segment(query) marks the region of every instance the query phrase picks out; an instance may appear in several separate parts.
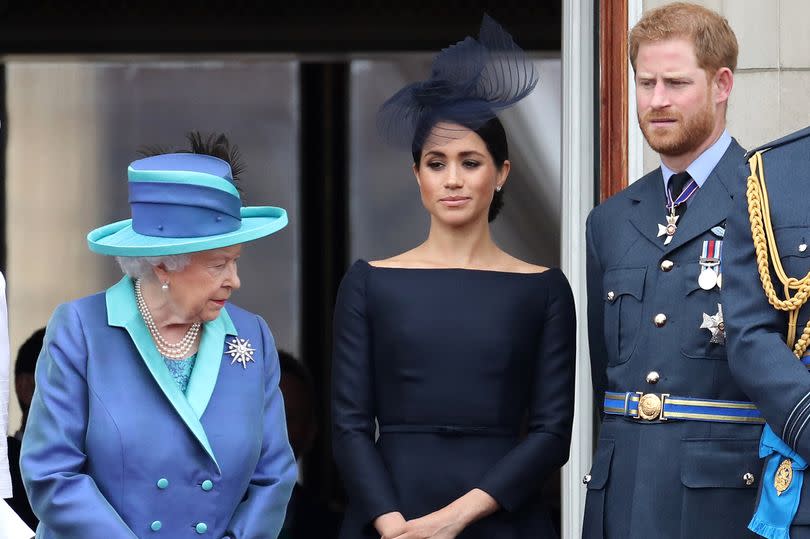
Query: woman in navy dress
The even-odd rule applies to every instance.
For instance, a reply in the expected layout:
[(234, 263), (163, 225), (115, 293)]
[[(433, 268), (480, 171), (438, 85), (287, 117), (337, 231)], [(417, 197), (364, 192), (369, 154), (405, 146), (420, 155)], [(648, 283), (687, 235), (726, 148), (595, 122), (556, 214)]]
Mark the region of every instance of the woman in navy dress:
[[(413, 151), (415, 175), (431, 222), (428, 239), (414, 249), (385, 260), (355, 262), (340, 286), (334, 318), (333, 395), (334, 453), (350, 498), (341, 538), (432, 539), (537, 539), (557, 537), (540, 488), (568, 459), (573, 403), (575, 312), (569, 284), (561, 271), (528, 264), (502, 251), (491, 238), (489, 224), (501, 206), (501, 191), (510, 170), (505, 131), (493, 112), (524, 97), (537, 83), (530, 64), (511, 40), (492, 20), (486, 18), (478, 41), (469, 38), (437, 56), (431, 80), (404, 88), (381, 108), (380, 124), (389, 140), (408, 139)], [(491, 85), (491, 77), (511, 72), (526, 76)]]

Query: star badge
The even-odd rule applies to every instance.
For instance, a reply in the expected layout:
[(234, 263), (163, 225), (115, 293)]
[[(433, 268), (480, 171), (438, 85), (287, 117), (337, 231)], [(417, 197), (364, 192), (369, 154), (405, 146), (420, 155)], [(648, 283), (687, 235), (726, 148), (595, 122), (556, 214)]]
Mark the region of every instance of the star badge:
[(710, 343), (724, 345), (725, 343), (725, 331), (721, 304), (717, 304), (718, 312), (714, 315), (709, 315), (703, 312), (703, 321), (700, 327), (702, 329), (708, 329), (711, 333)]
[(666, 236), (663, 244), (667, 245), (671, 242), (674, 235), (677, 229), (677, 225), (676, 224), (679, 217), (678, 215), (669, 215), (666, 217), (667, 225), (658, 224), (658, 232), (657, 237)]
[(255, 362), (253, 355), (256, 350), (252, 347), (247, 339), (241, 339), (237, 337), (232, 337), (231, 340), (227, 341), (228, 349), (225, 353), (231, 356), (232, 358), (231, 364), (238, 362), (246, 369), (247, 362)]

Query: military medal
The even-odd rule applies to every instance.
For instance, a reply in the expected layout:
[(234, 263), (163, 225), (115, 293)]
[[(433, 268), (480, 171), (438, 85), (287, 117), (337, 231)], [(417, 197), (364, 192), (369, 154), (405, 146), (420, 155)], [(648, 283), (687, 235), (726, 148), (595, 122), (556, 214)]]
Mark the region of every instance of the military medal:
[(715, 253), (718, 263), (715, 270), (717, 274), (717, 284), (718, 288), (722, 288), (722, 250), (723, 240), (715, 240)]
[(255, 351), (247, 339), (241, 339), (237, 337), (232, 337), (231, 340), (227, 341), (228, 349), (224, 354), (229, 355), (232, 357), (231, 365), (237, 362), (242, 365), (243, 369), (247, 369), (247, 362), (255, 362), (253, 355)]
[(788, 489), (792, 481), (793, 476), (792, 461), (789, 459), (784, 459), (780, 464), (774, 476), (774, 486), (778, 496)]
[(725, 345), (725, 328), (724, 324), (721, 304), (717, 304), (718, 312), (714, 315), (708, 315), (707, 313), (703, 313), (703, 321), (699, 329), (708, 329), (711, 333), (710, 343), (722, 345)]
[(722, 288), (722, 280), (723, 282), (722, 275), (722, 241), (718, 241), (720, 245), (718, 253), (718, 257), (717, 276), (717, 284), (718, 288)]
[(667, 201), (666, 207), (669, 213), (666, 217), (666, 225), (662, 224), (658, 224), (658, 230), (657, 237), (665, 236), (664, 245), (669, 245), (677, 230), (677, 222), (679, 217), (676, 213), (676, 208), (680, 205), (684, 203), (696, 192), (699, 187), (694, 179), (690, 179), (683, 189), (679, 196), (673, 200), (672, 194), (670, 189), (666, 189)]
[(698, 285), (704, 290), (710, 290), (716, 286), (721, 286), (720, 271), (722, 244), (722, 240), (708, 240), (703, 242), (702, 253), (699, 262), (701, 270), (698, 280)]
[(706, 290), (711, 290), (717, 283), (717, 274), (714, 270), (707, 266), (703, 266), (698, 279), (698, 283), (701, 289)]
[(665, 245), (667, 245), (671, 242), (674, 235), (677, 229), (677, 225), (676, 224), (679, 216), (674, 214), (674, 210), (671, 214), (666, 217), (667, 225), (658, 224), (658, 232), (657, 237), (660, 237), (666, 235), (664, 242)]

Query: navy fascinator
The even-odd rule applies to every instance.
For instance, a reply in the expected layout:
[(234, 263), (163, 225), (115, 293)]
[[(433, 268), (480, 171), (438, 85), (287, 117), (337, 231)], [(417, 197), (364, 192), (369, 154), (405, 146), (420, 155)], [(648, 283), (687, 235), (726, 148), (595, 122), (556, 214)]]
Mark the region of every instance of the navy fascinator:
[[(423, 147), (427, 137), (452, 139), (465, 136), (469, 129), (475, 130), (494, 117), (497, 111), (510, 107), (528, 95), (538, 83), (538, 76), (532, 62), (506, 31), (488, 15), (484, 15), (477, 40), (469, 37), (443, 50), (433, 59), (430, 79), (407, 85), (386, 101), (378, 111), (377, 124), (381, 135), (389, 143), (415, 150)], [(461, 130), (443, 126), (436, 127), (437, 122), (459, 124), (467, 129)], [(441, 140), (430, 141), (441, 145)]]

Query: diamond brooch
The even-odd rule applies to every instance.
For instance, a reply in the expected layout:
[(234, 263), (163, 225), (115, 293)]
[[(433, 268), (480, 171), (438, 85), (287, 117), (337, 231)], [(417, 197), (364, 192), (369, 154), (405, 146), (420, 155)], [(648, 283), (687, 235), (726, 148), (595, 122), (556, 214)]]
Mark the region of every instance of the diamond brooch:
[(253, 357), (255, 350), (251, 345), (247, 339), (241, 339), (237, 337), (233, 337), (228, 342), (227, 340), (228, 350), (224, 353), (232, 357), (231, 365), (237, 362), (242, 365), (243, 369), (246, 369), (248, 362), (255, 362)]

